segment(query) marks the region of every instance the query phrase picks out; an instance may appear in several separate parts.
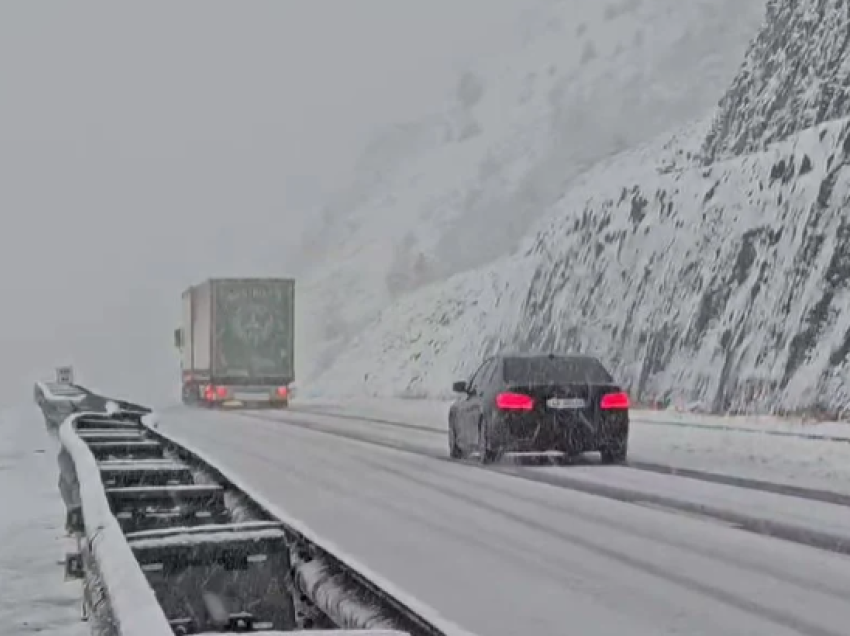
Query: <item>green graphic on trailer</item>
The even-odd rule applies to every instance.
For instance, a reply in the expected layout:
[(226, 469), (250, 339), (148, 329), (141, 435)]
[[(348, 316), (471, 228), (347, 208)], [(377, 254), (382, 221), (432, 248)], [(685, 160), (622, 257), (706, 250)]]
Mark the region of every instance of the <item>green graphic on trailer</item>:
[(217, 283), (215, 294), (215, 318), (216, 330), (215, 367), (218, 373), (244, 377), (293, 377), (293, 286), (279, 283), (248, 282), (222, 283)]

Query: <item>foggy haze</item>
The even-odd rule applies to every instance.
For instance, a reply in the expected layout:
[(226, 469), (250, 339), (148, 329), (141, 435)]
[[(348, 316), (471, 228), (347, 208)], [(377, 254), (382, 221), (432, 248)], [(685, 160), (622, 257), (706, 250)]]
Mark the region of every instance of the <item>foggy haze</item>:
[(34, 380), (50, 375), (54, 366), (71, 362), (83, 384), (128, 393), (139, 402), (176, 394), (179, 364), (171, 339), (183, 287), (211, 276), (286, 275), (298, 272), (286, 251), (298, 242), (302, 222), (338, 184), (349, 177), (360, 148), (380, 126), (442, 107), (458, 72), (497, 46), (527, 2), (502, 0), (432, 1), (365, 0), (354, 3), (308, 0), (251, 2), (36, 3), (21, 1), (0, 4), (0, 201), (4, 223), (0, 238), (0, 293), (4, 312), (0, 340), (0, 398), (18, 399)]

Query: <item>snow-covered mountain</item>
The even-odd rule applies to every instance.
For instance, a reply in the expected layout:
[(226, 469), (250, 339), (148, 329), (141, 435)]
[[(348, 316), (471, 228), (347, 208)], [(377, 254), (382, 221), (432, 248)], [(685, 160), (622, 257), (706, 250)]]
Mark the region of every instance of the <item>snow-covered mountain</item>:
[(488, 263), (516, 249), (535, 222), (547, 214), (579, 175), (600, 161), (649, 140), (673, 126), (709, 114), (736, 71), (748, 43), (764, 18), (763, 0), (560, 0), (543, 0), (533, 3), (501, 57), (460, 75), (445, 111), (417, 121), (390, 127), (369, 147), (356, 178), (319, 213), (301, 256), (304, 272), (299, 276), (301, 377), (328, 367), (354, 336), (362, 332), (382, 309), (415, 290)]
[(340, 391), (390, 393), (444, 393), (454, 376), (463, 376), (478, 357), (499, 346), (590, 351), (607, 360), (638, 397), (670, 392), (684, 400), (699, 400), (713, 408), (789, 409), (813, 405), (844, 409), (850, 402), (850, 289), (850, 219), (846, 212), (850, 190), (850, 112), (840, 96), (845, 90), (843, 50), (848, 24), (848, 4), (839, 0), (780, 0), (769, 3), (767, 22), (713, 118), (596, 166), (570, 188), (517, 254), (414, 293), (387, 310), (351, 344), (320, 384)]

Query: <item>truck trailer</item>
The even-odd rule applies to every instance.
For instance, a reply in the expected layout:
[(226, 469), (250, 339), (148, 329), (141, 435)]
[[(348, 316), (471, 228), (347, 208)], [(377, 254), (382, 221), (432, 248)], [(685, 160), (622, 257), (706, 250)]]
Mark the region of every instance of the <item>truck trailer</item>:
[(182, 399), (185, 404), (212, 407), (287, 407), (294, 376), (294, 280), (289, 278), (217, 278), (204, 281), (185, 290), (182, 296), (182, 325), (174, 331), (174, 344), (181, 352)]

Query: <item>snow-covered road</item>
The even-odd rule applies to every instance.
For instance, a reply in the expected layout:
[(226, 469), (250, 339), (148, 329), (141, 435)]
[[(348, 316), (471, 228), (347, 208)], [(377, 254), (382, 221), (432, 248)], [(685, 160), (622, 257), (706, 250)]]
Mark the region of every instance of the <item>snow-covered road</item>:
[[(749, 514), (836, 531), (850, 526), (850, 508), (620, 468), (577, 467), (521, 470), (561, 474), (563, 478), (630, 486), (637, 492), (636, 503), (617, 501), (538, 481), (442, 460), (446, 441), (423, 429), (394, 427), (303, 412), (240, 414), (172, 409), (162, 415), (161, 428), (191, 442), (219, 465), (378, 574), (470, 631), (486, 636), (575, 632), (593, 636), (625, 632), (636, 636), (686, 633), (692, 636), (746, 634), (844, 636), (850, 613), (845, 594), (850, 584), (850, 558), (739, 530), (730, 523), (653, 506), (639, 492), (665, 491), (667, 495), (700, 500)], [(286, 419), (325, 429), (325, 433), (285, 423)], [(334, 432), (354, 432), (367, 442), (344, 438)]]
[[(850, 495), (850, 443), (780, 436), (774, 433), (839, 437), (850, 440), (850, 425), (842, 423), (800, 424), (790, 420), (771, 418), (720, 417), (661, 411), (634, 411), (630, 439), (630, 455), (633, 460), (665, 464), (683, 468), (725, 473), (742, 477), (841, 492)], [(449, 402), (395, 399), (381, 400), (364, 398), (350, 400), (343, 405), (325, 400), (300, 400), (296, 410), (314, 413), (336, 413), (346, 418), (359, 417), (406, 423), (433, 431), (446, 431)], [(381, 435), (408, 438), (411, 434), (403, 428), (385, 426)], [(437, 439), (437, 444), (445, 448), (444, 440)], [(748, 433), (730, 429), (748, 429)]]

